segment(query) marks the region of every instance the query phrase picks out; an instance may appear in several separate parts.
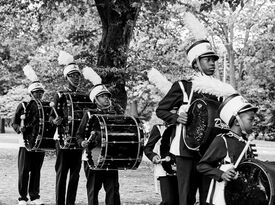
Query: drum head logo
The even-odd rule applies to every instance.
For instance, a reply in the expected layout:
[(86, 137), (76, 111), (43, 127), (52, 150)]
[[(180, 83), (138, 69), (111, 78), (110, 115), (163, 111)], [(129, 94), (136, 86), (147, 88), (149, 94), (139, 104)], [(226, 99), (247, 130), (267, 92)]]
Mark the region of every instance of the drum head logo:
[(197, 103), (197, 108), (200, 109), (201, 109), (203, 105), (200, 103), (198, 105)]

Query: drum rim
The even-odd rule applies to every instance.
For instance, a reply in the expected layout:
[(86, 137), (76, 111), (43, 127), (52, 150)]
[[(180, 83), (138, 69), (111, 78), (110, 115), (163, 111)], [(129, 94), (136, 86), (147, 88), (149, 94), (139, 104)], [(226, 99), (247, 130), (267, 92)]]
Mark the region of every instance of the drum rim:
[(140, 142), (138, 145), (138, 150), (136, 160), (133, 166), (132, 165), (132, 169), (135, 168), (136, 165), (140, 165), (138, 164), (139, 162), (137, 161), (141, 158), (140, 157), (141, 143), (140, 145), (141, 141), (141, 138), (140, 127), (139, 123), (138, 123), (136, 118), (132, 116), (128, 115), (127, 116), (131, 117), (136, 124), (137, 131), (138, 137), (138, 142)]
[[(64, 104), (65, 104), (65, 107), (63, 108), (67, 109), (68, 113), (72, 114), (67, 116), (67, 117), (71, 116), (72, 120), (71, 124), (70, 126), (68, 122), (65, 126), (63, 126), (65, 129), (66, 130), (70, 130), (66, 133), (66, 131), (65, 131), (64, 136), (62, 139), (63, 141), (67, 140), (68, 137), (69, 139), (69, 143), (65, 146), (64, 144), (62, 147), (61, 143), (59, 143), (59, 147), (62, 149), (73, 149), (73, 150), (77, 149), (81, 149), (81, 148), (77, 146), (75, 147), (71, 147), (71, 144), (74, 137), (73, 136), (75, 129), (74, 118), (75, 120), (75, 112), (74, 103), (72, 95), (74, 95), (86, 97), (88, 98), (88, 95), (80, 93), (74, 92), (65, 91), (61, 91), (57, 93), (59, 93), (59, 96), (64, 96), (66, 101)], [(70, 106), (68, 106), (68, 105), (68, 100), (70, 104)], [(92, 102), (89, 103), (93, 104)], [(71, 133), (70, 131), (71, 128)], [(84, 116), (84, 113), (83, 114)]]
[[(32, 99), (29, 103), (29, 104), (34, 102), (37, 107), (38, 111), (39, 118), (38, 127), (38, 135), (36, 137), (34, 146), (32, 148), (28, 148), (25, 144), (25, 148), (29, 151), (36, 151), (38, 150), (40, 145), (42, 141), (44, 129), (44, 125), (45, 119), (44, 114), (43, 105), (41, 101), (36, 99)], [(40, 119), (42, 119), (42, 122), (40, 122)], [(42, 129), (41, 127), (42, 125)]]

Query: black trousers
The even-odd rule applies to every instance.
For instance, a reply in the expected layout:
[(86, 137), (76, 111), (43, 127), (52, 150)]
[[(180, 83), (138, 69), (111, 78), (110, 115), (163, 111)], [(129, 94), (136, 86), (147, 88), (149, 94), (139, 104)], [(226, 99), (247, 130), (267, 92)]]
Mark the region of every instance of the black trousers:
[(45, 152), (31, 152), (27, 151), (25, 147), (21, 147), (19, 148), (18, 159), (18, 189), (20, 197), (19, 196), (18, 200), (23, 200), (28, 201), (28, 199), (27, 195), (29, 194), (30, 200), (40, 199), (39, 191), (40, 193), (40, 171), (44, 160)]
[(158, 179), (160, 182), (160, 187), (162, 202), (159, 204), (164, 205), (179, 205), (178, 185), (178, 184), (176, 176), (162, 176), (164, 177), (159, 177)]
[(93, 170), (89, 168), (88, 164), (85, 160), (84, 163), (84, 169), (87, 180), (86, 186), (87, 190), (88, 201), (88, 205), (98, 205), (98, 194), (103, 185), (104, 189), (106, 193), (105, 200), (105, 204), (108, 205), (120, 205), (119, 184), (118, 175), (118, 171), (116, 170)]
[(199, 195), (200, 205), (206, 204), (205, 203), (206, 199), (210, 181), (210, 178), (201, 177), (203, 176), (197, 171), (196, 166), (198, 162), (199, 159), (193, 158), (184, 157), (180, 156), (176, 156), (177, 176), (178, 181), (179, 199), (179, 204), (182, 205), (193, 205), (196, 201), (196, 193), (198, 188), (199, 190)]
[(56, 176), (56, 205), (65, 205), (66, 185), (68, 172), (70, 172), (69, 176), (69, 180), (67, 190), (66, 205), (74, 205), (75, 203), (76, 197), (79, 178), (79, 174), (81, 167), (81, 162), (82, 150), (78, 149), (60, 149), (58, 145), (56, 148), (56, 162), (55, 166)]

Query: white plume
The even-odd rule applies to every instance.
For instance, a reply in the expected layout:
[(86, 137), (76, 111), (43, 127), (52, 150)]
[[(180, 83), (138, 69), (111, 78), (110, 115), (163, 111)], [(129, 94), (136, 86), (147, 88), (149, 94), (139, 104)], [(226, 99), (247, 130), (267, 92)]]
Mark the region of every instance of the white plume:
[(147, 74), (148, 78), (151, 83), (155, 84), (158, 89), (164, 94), (165, 94), (169, 91), (172, 86), (172, 84), (171, 82), (167, 80), (167, 78), (156, 69), (154, 68), (152, 68)]
[(223, 97), (225, 98), (237, 92), (230, 84), (226, 83), (223, 82), (210, 76), (208, 76), (199, 74), (194, 77), (193, 76), (192, 84), (194, 91), (198, 92), (199, 93), (206, 93), (217, 96), (218, 97)]
[(25, 75), (30, 81), (35, 82), (33, 81), (37, 81), (39, 80), (35, 72), (31, 66), (29, 65), (27, 65), (23, 67), (23, 70)]
[(87, 66), (83, 68), (83, 74), (84, 78), (88, 80), (93, 83), (93, 85), (101, 84), (102, 82), (102, 80), (100, 76), (90, 67), (87, 67)]
[(191, 13), (190, 12), (186, 12), (183, 18), (185, 24), (192, 33), (196, 40), (206, 39), (207, 37), (207, 31), (203, 24)]
[(67, 65), (74, 62), (74, 57), (70, 54), (64, 51), (60, 51), (59, 53), (58, 62), (59, 65)]

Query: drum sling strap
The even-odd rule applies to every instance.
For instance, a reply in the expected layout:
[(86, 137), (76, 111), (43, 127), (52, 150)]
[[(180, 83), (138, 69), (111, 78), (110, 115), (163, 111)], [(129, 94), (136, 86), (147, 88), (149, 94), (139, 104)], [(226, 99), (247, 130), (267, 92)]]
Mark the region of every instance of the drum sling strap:
[[(223, 200), (217, 197), (216, 192), (217, 194), (217, 190), (215, 189), (219, 189), (221, 188), (217, 187), (217, 181), (214, 179), (212, 179), (210, 184), (207, 196), (206, 202), (210, 204), (214, 204), (225, 205), (224, 197)], [(226, 156), (223, 161), (223, 164), (220, 166), (227, 165), (231, 164), (231, 160), (229, 156), (228, 149), (227, 141), (226, 140), (224, 136), (222, 134), (221, 138), (222, 137), (225, 143), (226, 148), (227, 152)], [(224, 190), (218, 190), (221, 191), (224, 193)]]
[[(21, 103), (24, 111), (23, 110), (23, 115), (27, 116), (26, 115), (26, 107), (25, 102), (23, 102)], [(21, 125), (19, 126), (24, 127), (25, 126), (24, 121), (24, 119), (21, 119)]]
[[(183, 137), (183, 141), (185, 142), (186, 128), (184, 124), (179, 123), (176, 127), (176, 131), (174, 139), (172, 141), (170, 149), (170, 152), (176, 156), (179, 156), (180, 154), (180, 137)], [(183, 96), (182, 103), (187, 102), (187, 104), (182, 104), (178, 111), (178, 115), (179, 114), (182, 112), (187, 112), (187, 111), (190, 106), (191, 101), (193, 94), (193, 86), (191, 89), (190, 96), (188, 97), (183, 84), (182, 81), (179, 81), (179, 84), (183, 94)], [(195, 150), (193, 149), (191, 148), (186, 145), (189, 148), (187, 149)], [(198, 149), (194, 149), (196, 150)]]

